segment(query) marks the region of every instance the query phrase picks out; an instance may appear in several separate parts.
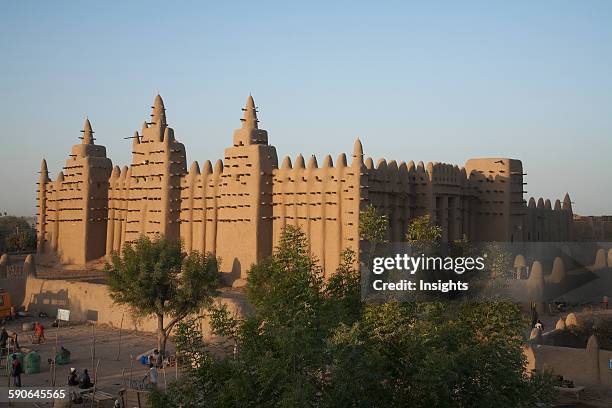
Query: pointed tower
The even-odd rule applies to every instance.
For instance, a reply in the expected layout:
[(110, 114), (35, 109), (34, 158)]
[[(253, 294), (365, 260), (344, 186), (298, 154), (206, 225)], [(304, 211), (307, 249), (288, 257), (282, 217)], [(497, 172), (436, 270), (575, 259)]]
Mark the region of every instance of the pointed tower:
[(573, 214), (572, 203), (570, 198), (569, 193), (566, 193), (564, 197), (562, 208), (565, 211), (567, 211)]
[(166, 115), (164, 103), (160, 95), (158, 93), (154, 99), (154, 103), (152, 107), (151, 121), (151, 125), (165, 129), (167, 126)]
[(126, 181), (129, 185), (127, 203), (127, 217), (124, 242), (133, 242), (142, 235), (153, 237), (159, 234), (173, 240), (180, 240), (181, 178), (187, 173), (185, 148), (183, 144), (175, 140), (173, 128), (168, 127), (165, 107), (162, 97), (158, 94), (155, 98), (152, 106), (151, 121), (143, 124), (141, 136), (135, 133), (132, 144), (132, 162), (130, 168), (130, 179)]
[(238, 129), (234, 132), (233, 141), (234, 147), (251, 145), (256, 144), (261, 144), (268, 145), (268, 138), (267, 131), (259, 129), (258, 126), (257, 110), (252, 95), (249, 95), (245, 107), (242, 109), (244, 113), (241, 119), (242, 124), (240, 129)]
[(523, 178), (524, 174), (521, 160), (496, 157), (494, 158), (484, 158), (470, 159), (466, 162), (465, 169), (468, 178), (467, 183), (473, 195), (468, 199), (464, 196), (464, 203), (470, 208), (465, 209), (457, 208), (457, 211), (462, 211), (469, 225), (465, 229), (469, 234), (468, 239), (472, 241), (479, 241), (520, 242), (526, 240), (525, 231), (529, 229), (525, 222), (525, 217), (527, 210), (523, 196), (525, 192)]
[(363, 166), (364, 165), (363, 152), (363, 147), (361, 142), (359, 138), (355, 139), (353, 154), (351, 165), (351, 166), (359, 168)]
[(568, 192), (566, 194), (563, 201), (562, 207), (563, 213), (562, 219), (563, 225), (563, 230), (565, 234), (566, 240), (572, 241), (574, 236), (573, 229), (573, 212), (572, 203)]
[(82, 264), (101, 257), (105, 255), (107, 223), (108, 191), (108, 184), (112, 169), (111, 160), (106, 157), (106, 147), (94, 143), (93, 131), (90, 121), (86, 119), (83, 126), (81, 142), (73, 146), (70, 156), (66, 161), (63, 171), (55, 182), (59, 185), (55, 188), (55, 213), (56, 221), (51, 240), (62, 262), (73, 264)]
[(41, 163), (40, 176), (39, 176), (37, 196), (37, 254), (42, 254), (48, 251), (47, 239), (47, 230), (46, 226), (47, 222), (47, 187), (50, 180), (48, 174), (48, 170), (46, 161), (44, 158)]
[(233, 132), (233, 146), (225, 149), (222, 182), (219, 186), (219, 205), (217, 239), (217, 255), (223, 259), (221, 270), (229, 273), (226, 280), (230, 283), (239, 286), (245, 282), (246, 274), (251, 265), (270, 255), (272, 251), (272, 171), (278, 167), (276, 148), (268, 144), (267, 131), (258, 128), (257, 110), (252, 95), (248, 96), (244, 109), (241, 127)]
[(85, 144), (90, 145), (94, 144), (93, 130), (92, 129), (91, 124), (88, 118), (86, 118), (84, 123), (83, 130), (80, 131), (83, 133), (82, 140), (82, 144)]

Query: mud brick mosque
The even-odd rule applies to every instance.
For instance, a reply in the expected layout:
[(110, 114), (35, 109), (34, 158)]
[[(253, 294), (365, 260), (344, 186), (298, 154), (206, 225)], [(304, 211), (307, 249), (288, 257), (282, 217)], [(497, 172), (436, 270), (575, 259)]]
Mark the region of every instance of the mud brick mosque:
[(401, 241), (412, 218), (428, 214), (444, 231), (444, 240), (501, 241), (507, 242), (571, 240), (573, 214), (569, 195), (561, 201), (524, 199), (523, 167), (520, 160), (505, 158), (470, 158), (463, 167), (444, 163), (400, 162), (365, 158), (361, 142), (357, 138), (350, 158), (341, 153), (334, 162), (329, 154), (319, 163), (316, 157), (285, 157), (280, 164), (275, 147), (269, 143), (267, 131), (259, 128), (255, 103), (250, 95), (247, 100), (240, 128), (234, 131), (232, 145), (225, 149), (223, 160), (196, 162), (187, 167), (185, 148), (168, 125), (162, 98), (158, 95), (154, 101), (151, 117), (132, 138), (132, 163), (128, 166), (113, 166), (104, 146), (95, 143), (91, 123), (85, 120), (81, 143), (74, 145), (65, 165), (54, 180), (50, 179), (46, 161), (42, 161), (37, 193), (38, 258), (57, 259), (64, 264), (80, 265), (105, 257), (142, 235), (153, 236), (160, 234), (172, 239), (182, 239), (186, 250), (210, 251), (222, 258), (222, 270), (235, 280), (243, 280), (250, 266), (270, 255), (285, 225), (299, 225), (308, 236), (313, 254), (317, 256), (328, 275), (338, 266), (341, 249), (359, 250), (359, 211), (371, 203), (390, 218), (390, 240)]

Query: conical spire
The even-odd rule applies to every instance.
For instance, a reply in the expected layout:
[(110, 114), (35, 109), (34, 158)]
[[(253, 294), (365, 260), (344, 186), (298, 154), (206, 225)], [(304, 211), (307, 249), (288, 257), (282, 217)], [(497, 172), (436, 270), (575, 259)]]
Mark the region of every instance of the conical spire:
[(362, 144), (359, 138), (358, 137), (355, 141), (352, 159), (352, 166), (356, 165), (360, 166), (363, 162), (363, 149)]
[(311, 155), (311, 156), (308, 162), (308, 168), (310, 169), (314, 169), (318, 168), (318, 163), (315, 155)]
[(94, 144), (93, 139), (94, 141), (93, 134), (94, 133), (92, 129), (91, 124), (88, 118), (86, 118), (84, 123), (83, 130), (81, 131), (83, 134), (82, 140), (82, 144)]
[(161, 97), (158, 93), (154, 101), (152, 108), (151, 120), (152, 124), (160, 126), (167, 126), (165, 110), (164, 104)]
[(291, 160), (289, 156), (285, 156), (285, 157), (281, 165), (281, 169), (291, 169), (292, 167), (292, 165)]
[(45, 183), (49, 181), (47, 164), (45, 159), (42, 159), (40, 173), (39, 179), (41, 183)]
[(295, 164), (294, 168), (304, 169), (305, 167), (305, 162), (303, 157), (301, 153), (296, 157)]
[(242, 128), (251, 129), (257, 129), (258, 127), (257, 111), (252, 94), (247, 99), (246, 106), (242, 109), (244, 112), (243, 118), (241, 119), (242, 123)]
[(119, 166), (115, 165), (112, 170), (110, 179), (113, 180), (114, 180), (120, 177), (121, 173), (121, 168), (120, 170)]
[(358, 137), (355, 141), (354, 145), (354, 149), (353, 153), (354, 157), (358, 157), (363, 156), (363, 149), (362, 144), (359, 138)]
[(572, 211), (572, 205), (570, 197), (568, 193), (566, 193), (565, 197), (564, 197), (562, 209), (565, 210)]
[(222, 173), (223, 171), (223, 162), (219, 159), (217, 159), (214, 166), (214, 173), (218, 175)]
[(199, 165), (197, 161), (194, 161), (191, 166), (189, 172), (190, 175), (199, 175), (200, 173), (200, 169)]

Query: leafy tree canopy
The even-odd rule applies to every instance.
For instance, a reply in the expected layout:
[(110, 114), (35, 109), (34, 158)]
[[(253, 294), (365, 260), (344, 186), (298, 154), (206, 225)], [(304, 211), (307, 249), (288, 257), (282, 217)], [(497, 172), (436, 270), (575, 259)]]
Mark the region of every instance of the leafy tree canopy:
[(527, 325), (519, 308), (514, 304), (500, 301), (470, 304), (431, 302), (364, 304), (359, 299), (359, 274), (355, 269), (354, 254), (345, 250), (342, 264), (330, 279), (324, 281), (317, 260), (308, 253), (308, 243), (303, 233), (295, 227), (287, 227), (273, 256), (251, 269), (246, 294), (255, 311), (242, 319), (232, 315), (223, 307), (214, 308), (211, 325), (217, 334), (227, 336), (231, 344), (225, 357), (214, 359), (207, 344), (194, 339), (195, 328), (184, 325), (176, 345), (184, 359), (185, 377), (172, 385), (167, 393), (157, 393), (152, 399), (156, 407), (204, 406), (209, 407), (368, 407), (377, 406), (406, 407), (454, 406), (459, 407), (529, 407), (549, 397), (550, 384), (541, 377), (531, 377), (525, 373), (525, 360), (522, 350), (522, 329)]
[[(161, 237), (153, 239), (142, 237), (133, 243), (126, 243), (121, 253), (113, 253), (111, 263), (106, 265), (110, 295), (116, 303), (128, 305), (140, 316), (154, 315), (158, 322), (158, 346), (163, 352), (167, 337), (175, 324), (190, 314), (198, 312), (202, 308), (209, 306), (220, 283), (220, 275), (218, 269), (218, 260), (210, 253), (204, 255), (196, 251), (187, 254), (182, 251), (181, 241), (171, 241)], [(169, 323), (164, 324), (165, 316), (170, 317)]]

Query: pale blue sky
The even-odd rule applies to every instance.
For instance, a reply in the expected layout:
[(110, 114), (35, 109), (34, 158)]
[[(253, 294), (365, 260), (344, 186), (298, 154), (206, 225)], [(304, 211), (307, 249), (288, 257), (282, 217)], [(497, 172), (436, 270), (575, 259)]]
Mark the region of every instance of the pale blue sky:
[(351, 152), (354, 138), (361, 137), (366, 155), (399, 160), (443, 161), (461, 165), (471, 157), (502, 156), (522, 159), (525, 168), (528, 194), (556, 199), (569, 190), (576, 212), (584, 214), (612, 214), (612, 1), (419, 2), (269, 2), (252, 0), (247, 2), (5, 1), (0, 9), (0, 210), (29, 216), (35, 212), (35, 183), (41, 158), (45, 156), (54, 179), (78, 137), (85, 115), (89, 115), (99, 143), (105, 145), (114, 164), (128, 165), (132, 141), (122, 139), (141, 127), (157, 91), (164, 97), (169, 121), (178, 139), (186, 145), (189, 162), (219, 159), (231, 141), (232, 130), (239, 126), (240, 109), (250, 91), (260, 108), (260, 120), (280, 155), (306, 155)]

